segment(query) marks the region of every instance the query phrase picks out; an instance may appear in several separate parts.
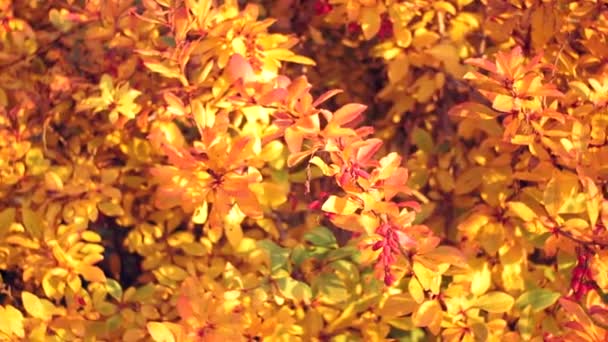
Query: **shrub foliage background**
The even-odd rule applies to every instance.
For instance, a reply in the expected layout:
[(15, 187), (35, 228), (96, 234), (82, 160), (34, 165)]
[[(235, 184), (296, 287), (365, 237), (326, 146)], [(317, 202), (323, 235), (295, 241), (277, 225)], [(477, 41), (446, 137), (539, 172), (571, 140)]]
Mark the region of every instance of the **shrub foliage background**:
[(608, 9), (600, 0), (563, 1), (291, 0), (248, 2), (199, 0), (4, 0), (0, 2), (0, 307), (0, 339), (10, 341), (420, 341), (605, 341), (608, 337), (608, 231), (607, 185)]

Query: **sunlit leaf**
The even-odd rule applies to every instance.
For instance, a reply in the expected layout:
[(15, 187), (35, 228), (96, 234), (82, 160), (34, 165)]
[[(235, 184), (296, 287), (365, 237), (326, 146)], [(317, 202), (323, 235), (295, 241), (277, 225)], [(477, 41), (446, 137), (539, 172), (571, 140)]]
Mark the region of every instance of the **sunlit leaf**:
[(515, 301), (511, 296), (506, 293), (502, 292), (490, 292), (480, 297), (475, 301), (475, 305), (481, 309), (493, 313), (497, 313), (508, 312), (512, 307)]

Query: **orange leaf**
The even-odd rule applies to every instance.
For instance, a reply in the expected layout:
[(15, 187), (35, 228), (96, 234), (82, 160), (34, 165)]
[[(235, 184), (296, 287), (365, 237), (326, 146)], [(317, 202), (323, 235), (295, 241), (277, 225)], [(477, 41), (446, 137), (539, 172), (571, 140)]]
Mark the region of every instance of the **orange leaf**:
[(437, 317), (442, 315), (441, 311), (441, 307), (436, 300), (433, 300), (424, 302), (412, 316), (412, 322), (415, 326), (420, 327), (426, 327), (430, 325), (434, 321), (438, 318)]
[(296, 153), (301, 151), (301, 148), (304, 137), (304, 134), (300, 132), (297, 128), (292, 127), (288, 127), (285, 131), (285, 135), (284, 135), (286, 143), (288, 148), (291, 153)]
[(372, 158), (379, 150), (382, 146), (383, 142), (381, 139), (374, 138), (361, 142), (364, 144), (356, 151), (356, 160), (360, 165), (365, 166), (369, 165)]
[(450, 115), (470, 118), (481, 119), (493, 119), (500, 115), (490, 108), (484, 105), (478, 103), (472, 102), (464, 102), (453, 107), (449, 110), (448, 114)]
[(165, 92), (163, 96), (168, 105), (167, 111), (173, 114), (178, 116), (182, 116), (185, 115), (186, 110), (185, 109), (184, 104), (179, 97), (170, 92)]
[(332, 118), (331, 123), (336, 125), (341, 126), (350, 122), (358, 118), (361, 113), (367, 109), (367, 106), (354, 103), (350, 103), (352, 104), (347, 104), (335, 111)]
[(319, 105), (323, 103), (332, 97), (343, 92), (342, 90), (336, 89), (335, 90), (331, 90), (324, 93), (315, 100), (312, 105), (314, 106), (312, 107), (316, 107)]
[(106, 280), (105, 274), (103, 272), (100, 268), (93, 266), (85, 264), (80, 264), (77, 268), (77, 272), (83, 276), (87, 281), (92, 282), (105, 282)]
[(231, 82), (235, 82), (241, 79), (246, 83), (251, 82), (255, 80), (255, 74), (252, 67), (246, 59), (242, 56), (238, 54), (234, 54), (230, 59), (226, 68), (228, 73), (229, 78)]
[(326, 212), (344, 215), (349, 215), (355, 213), (360, 207), (359, 203), (347, 197), (346, 198), (333, 195), (331, 195), (325, 202), (322, 207), (322, 210)]

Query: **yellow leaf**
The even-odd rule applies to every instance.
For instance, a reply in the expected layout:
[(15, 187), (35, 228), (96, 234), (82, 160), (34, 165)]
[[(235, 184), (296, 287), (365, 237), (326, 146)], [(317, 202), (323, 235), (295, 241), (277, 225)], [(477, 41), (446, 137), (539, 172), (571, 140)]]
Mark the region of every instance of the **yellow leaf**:
[(483, 168), (479, 167), (474, 167), (467, 170), (458, 177), (455, 184), (454, 194), (461, 195), (469, 193), (473, 191), (482, 184), (483, 176)]
[(251, 185), (251, 188), (257, 195), (261, 205), (265, 207), (269, 207), (276, 210), (280, 206), (287, 201), (288, 185), (284, 183), (272, 182), (263, 182)]
[(124, 215), (124, 211), (122, 207), (118, 204), (113, 201), (109, 200), (106, 200), (101, 202), (97, 204), (98, 209), (104, 214), (111, 217), (121, 216)]
[(457, 48), (453, 44), (447, 43), (441, 43), (434, 46), (426, 51), (436, 59), (442, 62), (447, 72), (456, 77), (460, 78), (466, 73), (466, 68), (461, 64)]
[[(51, 270), (45, 274), (42, 280), (42, 285), (45, 295), (50, 299), (54, 299), (59, 300), (64, 294), (66, 285), (64, 278), (57, 275)], [(67, 270), (59, 269), (64, 271), (67, 275)]]
[(43, 174), (50, 166), (50, 161), (45, 158), (42, 149), (38, 148), (31, 148), (27, 153), (25, 157), (25, 163), (28, 168), (28, 172), (34, 176)]
[(471, 293), (478, 296), (483, 294), (490, 288), (491, 284), (491, 274), (488, 263), (477, 259), (473, 268), (474, 270), (472, 274), (471, 281)]
[(29, 292), (23, 291), (21, 296), (22, 298), (23, 305), (27, 313), (33, 317), (42, 319), (43, 320), (47, 320), (51, 318), (51, 313), (46, 310), (45, 306), (40, 298)]
[(424, 302), (412, 316), (412, 321), (415, 326), (420, 327), (426, 327), (432, 324), (436, 320), (442, 316), (442, 310), (440, 304), (435, 300), (433, 300)]
[(365, 7), (361, 9), (360, 17), (361, 27), (363, 33), (364, 39), (368, 40), (374, 37), (379, 31), (381, 24), (381, 18), (379, 13), (377, 7)]
[(288, 62), (290, 62), (299, 64), (304, 65), (314, 66), (316, 65), (315, 61), (307, 57), (299, 55), (293, 55), (287, 56), (281, 60)]
[(588, 98), (591, 91), (588, 86), (584, 83), (579, 81), (573, 81), (568, 84), (569, 88), (574, 91), (578, 92), (584, 99)]
[(423, 289), (419, 281), (414, 277), (412, 277), (409, 282), (408, 285), (408, 292), (417, 303), (421, 303), (424, 301), (425, 297)]
[(394, 35), (396, 42), (399, 47), (405, 48), (409, 47), (412, 42), (412, 35), (410, 30), (404, 25), (395, 25), (394, 28)]
[(50, 172), (46, 172), (44, 176), (44, 180), (45, 188), (50, 191), (61, 191), (63, 188), (63, 182), (59, 175), (55, 172), (49, 171)]
[(359, 203), (348, 197), (340, 197), (332, 195), (323, 203), (322, 210), (326, 212), (338, 214), (343, 215), (348, 215), (353, 214), (356, 210), (360, 208)]
[(174, 342), (176, 341), (174, 336), (170, 329), (162, 322), (148, 322), (146, 326), (148, 331), (155, 342)]
[[(434, 294), (438, 294), (441, 281), (441, 276), (442, 272), (438, 272), (437, 270), (433, 270), (428, 268), (420, 262), (415, 261), (412, 268), (423, 289), (429, 290)], [(440, 265), (436, 265), (437, 269)], [(444, 269), (448, 269), (445, 266)]]
[(142, 58), (145, 66), (152, 71), (160, 74), (165, 77), (170, 78), (174, 78), (179, 79), (183, 86), (187, 87), (189, 85), (188, 81), (181, 72), (178, 65), (170, 65), (154, 59), (152, 58)]
[(478, 213), (474, 213), (471, 215), (458, 226), (458, 230), (463, 232), (465, 234), (474, 237), (479, 232), (480, 228), (489, 222), (490, 218), (489, 216)]
[(499, 222), (490, 222), (485, 225), (481, 227), (476, 237), (476, 239), (486, 251), (488, 254), (493, 255), (497, 252), (504, 242), (505, 234), (503, 225)]
[(196, 208), (192, 217), (192, 221), (196, 224), (203, 224), (207, 221), (208, 215), (208, 205), (207, 201), (204, 201), (201, 205)]
[(42, 238), (43, 226), (44, 222), (38, 213), (28, 208), (22, 208), (22, 214), (23, 224), (26, 230), (34, 237)]
[(464, 254), (458, 249), (454, 247), (448, 246), (440, 246), (429, 252), (424, 254), (424, 258), (432, 261), (438, 264), (443, 263), (462, 267), (466, 267), (466, 263)]
[(502, 292), (490, 292), (476, 299), (475, 306), (485, 311), (492, 313), (499, 313), (508, 312), (512, 307), (514, 303), (514, 298), (506, 293)]
[[(281, 157), (285, 151), (285, 146), (280, 141), (274, 140), (265, 145), (262, 149), (260, 156), (265, 162), (271, 162), (281, 158)], [(281, 169), (282, 165), (279, 167), (276, 169)]]
[(85, 264), (80, 264), (77, 268), (77, 273), (81, 274), (87, 281), (92, 282), (106, 282), (106, 279), (105, 275), (101, 269), (97, 267)]
[(537, 216), (535, 212), (523, 202), (509, 202), (508, 201), (507, 206), (511, 212), (512, 212), (521, 219), (526, 222), (529, 222), (537, 218)]
[(140, 341), (144, 339), (147, 335), (147, 334), (146, 330), (141, 329), (137, 328), (128, 328), (130, 329), (126, 329), (124, 335), (123, 333), (122, 341)]
[(492, 104), (492, 108), (498, 111), (505, 112), (509, 112), (513, 110), (513, 109), (517, 109), (519, 108), (515, 108), (515, 103), (513, 98), (507, 95), (499, 94), (497, 94)]
[(399, 294), (391, 295), (386, 301), (380, 310), (380, 316), (388, 318), (398, 317), (410, 314), (414, 309), (416, 305), (416, 301), (414, 300), (410, 294), (404, 293)]
[(558, 29), (557, 20), (553, 12), (553, 5), (546, 3), (542, 3), (532, 12), (531, 19), (531, 35), (532, 45), (536, 51), (542, 51), (548, 41), (553, 37), (553, 33)]
[(173, 281), (177, 282), (182, 281), (188, 277), (188, 273), (182, 268), (178, 266), (174, 265), (168, 265), (167, 264), (160, 266), (156, 271), (160, 275)]
[(243, 232), (240, 224), (236, 224), (232, 225), (226, 225), (224, 228), (224, 232), (231, 246), (232, 246), (237, 249), (243, 237)]
[(543, 195), (543, 203), (548, 213), (553, 216), (557, 216), (560, 210), (568, 200), (573, 198), (578, 191), (578, 178), (575, 174), (564, 172), (555, 171), (551, 179), (546, 186)]
[(310, 161), (310, 163), (319, 167), (325, 176), (333, 176), (339, 171), (338, 167), (332, 164), (331, 166), (327, 165), (320, 157), (316, 156), (314, 156)]
[(591, 226), (595, 227), (596, 224), (599, 217), (601, 203), (603, 199), (602, 195), (594, 181), (590, 177), (586, 177), (582, 179), (586, 192), (586, 202), (587, 212), (590, 220)]
[(355, 310), (356, 308), (355, 302), (351, 302), (340, 314), (338, 317), (331, 321), (326, 328), (327, 333), (332, 333), (342, 328), (348, 327), (352, 322), (352, 320), (356, 317), (357, 313)]
[(414, 33), (414, 37), (412, 43), (415, 49), (422, 49), (431, 46), (437, 42), (440, 38), (439, 34), (428, 30), (424, 28), (418, 28)]
[(238, 248), (239, 245), (243, 237), (243, 232), (241, 226), (241, 224), (245, 217), (245, 215), (237, 206), (233, 206), (227, 214), (224, 220), (224, 232), (229, 242), (234, 248)]
[(0, 237), (4, 236), (9, 230), (11, 225), (15, 222), (15, 218), (16, 212), (15, 208), (7, 208), (1, 211), (0, 212)]
[(523, 261), (525, 258), (526, 252), (521, 246), (517, 245), (509, 248), (504, 247), (500, 251), (500, 262), (503, 266), (501, 274), (502, 281), (505, 290), (509, 291), (524, 290), (524, 280), (522, 274), (522, 269)]
[(4, 308), (0, 305), (0, 317), (3, 317), (0, 320), (0, 331), (9, 336), (16, 336), (20, 338), (24, 338), (23, 314), (13, 306), (8, 305)]

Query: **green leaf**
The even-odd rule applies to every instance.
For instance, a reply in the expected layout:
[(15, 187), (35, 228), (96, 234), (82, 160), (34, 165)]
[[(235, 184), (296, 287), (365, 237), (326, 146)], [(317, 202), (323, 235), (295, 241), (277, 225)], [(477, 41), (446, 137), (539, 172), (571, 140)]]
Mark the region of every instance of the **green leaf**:
[(346, 246), (333, 250), (331, 250), (327, 255), (327, 259), (330, 260), (336, 260), (340, 259), (353, 258), (357, 256), (360, 252), (356, 247), (352, 246)]
[(412, 143), (418, 147), (418, 149), (427, 153), (431, 153), (433, 151), (434, 145), (433, 139), (429, 132), (418, 127), (413, 130), (411, 138)]
[(105, 323), (107, 330), (107, 331), (111, 332), (115, 331), (120, 328), (120, 327), (122, 323), (122, 315), (118, 313), (108, 318)]
[(560, 250), (557, 254), (557, 263), (558, 269), (560, 272), (564, 272), (564, 271), (568, 272), (573, 268), (574, 268), (577, 262), (577, 260), (576, 256), (568, 253), (564, 251)]
[(257, 242), (257, 246), (262, 249), (269, 253), (270, 260), (271, 266), (271, 272), (275, 272), (285, 267), (288, 260), (290, 251), (286, 248), (282, 248), (273, 242), (269, 240), (263, 240)]
[(106, 288), (109, 294), (118, 301), (122, 301), (123, 291), (121, 286), (120, 283), (113, 279), (109, 278), (107, 278), (106, 283)]
[(286, 298), (309, 304), (312, 297), (312, 292), (310, 287), (306, 283), (298, 281), (290, 277), (283, 277), (285, 278), (278, 279), (277, 282), (278, 287), (281, 292)]
[(515, 305), (517, 308), (522, 309), (530, 305), (533, 312), (538, 312), (554, 304), (559, 298), (561, 296), (560, 293), (555, 292), (545, 289), (534, 289), (524, 293), (516, 300)]
[(483, 296), (479, 297), (475, 303), (475, 306), (481, 309), (491, 313), (499, 313), (508, 312), (512, 307), (514, 303), (514, 299), (506, 293), (502, 292), (489, 292)]
[(138, 288), (132, 298), (131, 302), (144, 302), (153, 297), (155, 290), (155, 285), (153, 284), (147, 284), (143, 286)]
[(301, 245), (296, 245), (293, 249), (291, 253), (291, 260), (297, 268), (298, 267), (304, 262), (304, 261), (310, 257), (310, 255), (306, 249)]
[(323, 226), (319, 226), (304, 234), (304, 239), (309, 242), (315, 246), (318, 246), (330, 248), (338, 248), (337, 241), (333, 233), (327, 228)]
[(323, 274), (315, 278), (312, 284), (314, 292), (317, 293), (324, 303), (332, 304), (336, 304), (341, 303), (347, 300), (351, 296), (344, 281), (334, 274), (332, 273), (330, 274)]

